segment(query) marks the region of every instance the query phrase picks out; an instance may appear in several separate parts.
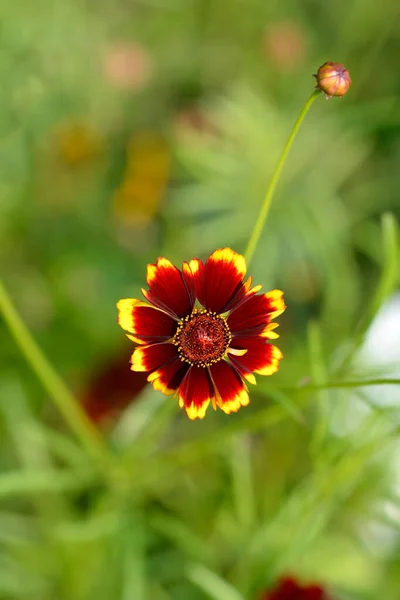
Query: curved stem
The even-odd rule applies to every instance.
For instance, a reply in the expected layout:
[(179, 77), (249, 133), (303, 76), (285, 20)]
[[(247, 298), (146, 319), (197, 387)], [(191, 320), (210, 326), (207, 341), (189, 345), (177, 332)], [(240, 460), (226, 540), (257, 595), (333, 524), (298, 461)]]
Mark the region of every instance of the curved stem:
[(321, 93), (321, 89), (315, 89), (304, 106), (295, 123), (288, 139), (279, 159), (269, 185), (259, 214), (244, 254), (248, 266), (253, 256), (267, 218), (274, 194), (276, 188), (284, 165), (294, 140), (304, 118), (315, 99)]
[(106, 446), (98, 431), (47, 359), (37, 344), (16, 310), (1, 281), (0, 282), (0, 310), (8, 327), (21, 351), (36, 374), (74, 433), (92, 456), (97, 459), (108, 460), (108, 454)]
[(344, 381), (330, 382), (319, 384), (307, 384), (301, 387), (287, 388), (287, 391), (299, 392), (314, 391), (339, 388), (346, 389), (385, 385), (396, 385), (400, 386), (400, 378), (389, 378), (377, 378), (368, 380), (352, 381)]

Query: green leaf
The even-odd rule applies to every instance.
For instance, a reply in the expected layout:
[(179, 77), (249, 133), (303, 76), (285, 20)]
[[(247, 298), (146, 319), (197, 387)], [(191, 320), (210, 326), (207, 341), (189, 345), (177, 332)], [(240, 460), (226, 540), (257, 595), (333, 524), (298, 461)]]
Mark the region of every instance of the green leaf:
[(211, 598), (215, 600), (245, 600), (245, 598), (232, 586), (215, 573), (203, 566), (198, 564), (195, 564), (188, 567), (187, 572), (188, 579), (191, 581), (201, 589)]
[(41, 470), (37, 471), (27, 470), (21, 470), (17, 471), (11, 471), (0, 475), (0, 498), (18, 495), (26, 495), (35, 494), (44, 492), (49, 493), (53, 493), (61, 491), (75, 491), (89, 486), (94, 482), (95, 474), (91, 471), (86, 470), (78, 471), (72, 471)]

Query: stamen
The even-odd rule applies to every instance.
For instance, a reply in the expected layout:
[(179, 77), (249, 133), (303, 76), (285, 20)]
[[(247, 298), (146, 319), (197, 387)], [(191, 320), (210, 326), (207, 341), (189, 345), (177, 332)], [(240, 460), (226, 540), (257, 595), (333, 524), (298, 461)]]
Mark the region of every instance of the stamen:
[(181, 360), (188, 363), (193, 366), (206, 367), (219, 361), (224, 358), (232, 338), (230, 331), (225, 318), (218, 314), (204, 309), (200, 310), (195, 309), (192, 313), (179, 321), (177, 330), (172, 342), (177, 346), (178, 354)]

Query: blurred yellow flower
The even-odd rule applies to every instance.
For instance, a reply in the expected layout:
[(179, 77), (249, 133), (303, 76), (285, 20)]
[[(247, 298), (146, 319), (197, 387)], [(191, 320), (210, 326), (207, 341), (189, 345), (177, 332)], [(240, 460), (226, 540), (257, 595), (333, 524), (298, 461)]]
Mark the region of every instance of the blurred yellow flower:
[(165, 192), (169, 177), (170, 167), (170, 150), (165, 140), (161, 135), (150, 132), (144, 132), (133, 137), (129, 144), (127, 155), (127, 163), (124, 178), (113, 196), (112, 205), (113, 216), (125, 225), (136, 228), (141, 229), (147, 226), (157, 213)]
[(84, 123), (74, 122), (76, 123), (67, 123), (56, 133), (58, 152), (59, 156), (64, 163), (69, 166), (74, 167), (78, 166), (88, 161), (99, 154), (101, 150), (101, 144), (100, 139), (90, 127)]

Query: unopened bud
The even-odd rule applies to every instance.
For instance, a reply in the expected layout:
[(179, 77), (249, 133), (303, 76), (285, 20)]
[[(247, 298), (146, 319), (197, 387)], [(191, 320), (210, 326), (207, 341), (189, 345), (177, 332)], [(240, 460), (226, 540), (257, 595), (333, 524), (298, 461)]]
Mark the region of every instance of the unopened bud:
[(317, 88), (321, 89), (326, 94), (327, 98), (334, 96), (338, 96), (340, 97), (346, 94), (351, 84), (351, 79), (348, 70), (340, 63), (335, 63), (328, 61), (323, 64), (318, 70), (317, 74), (313, 76), (317, 79)]

